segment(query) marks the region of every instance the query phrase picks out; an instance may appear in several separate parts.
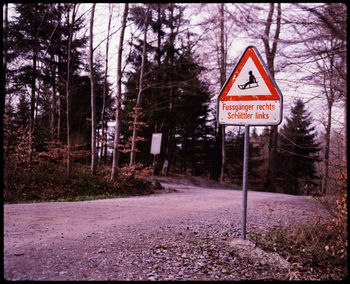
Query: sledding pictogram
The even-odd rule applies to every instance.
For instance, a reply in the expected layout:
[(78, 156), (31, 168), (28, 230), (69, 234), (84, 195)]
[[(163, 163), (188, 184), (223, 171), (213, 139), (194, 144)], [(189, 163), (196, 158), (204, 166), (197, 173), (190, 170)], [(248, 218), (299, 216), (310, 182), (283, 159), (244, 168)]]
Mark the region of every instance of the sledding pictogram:
[(255, 76), (253, 75), (252, 71), (249, 71), (249, 81), (243, 85), (238, 85), (239, 89), (243, 89), (246, 90), (244, 89), (254, 88), (259, 86), (257, 81), (256, 80)]

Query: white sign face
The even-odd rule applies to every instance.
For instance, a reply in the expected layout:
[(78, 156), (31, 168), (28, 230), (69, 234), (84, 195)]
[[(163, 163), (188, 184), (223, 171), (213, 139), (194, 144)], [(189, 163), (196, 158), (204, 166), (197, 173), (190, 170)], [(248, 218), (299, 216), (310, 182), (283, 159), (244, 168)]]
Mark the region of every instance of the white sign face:
[(150, 153), (154, 155), (158, 154), (160, 153), (161, 145), (162, 133), (153, 133), (152, 136), (151, 148)]
[(240, 60), (223, 87), (218, 98), (217, 111), (217, 119), (220, 124), (233, 125), (278, 125), (282, 119), (282, 95), (278, 87), (273, 79), (270, 75), (259, 53), (254, 46), (248, 47)]
[(238, 102), (229, 101), (225, 102), (219, 101), (219, 120), (221, 124), (238, 125), (271, 125), (280, 123), (280, 111), (281, 113), (280, 104), (278, 101), (242, 101)]

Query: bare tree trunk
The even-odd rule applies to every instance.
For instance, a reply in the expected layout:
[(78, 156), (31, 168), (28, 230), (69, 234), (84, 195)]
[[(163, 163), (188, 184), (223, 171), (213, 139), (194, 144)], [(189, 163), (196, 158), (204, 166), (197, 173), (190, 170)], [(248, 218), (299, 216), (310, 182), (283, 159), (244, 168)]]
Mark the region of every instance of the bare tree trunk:
[(137, 100), (135, 108), (135, 115), (133, 125), (133, 132), (131, 144), (130, 161), (130, 167), (134, 166), (135, 162), (136, 150), (137, 126), (137, 122), (141, 105), (141, 103), (143, 88), (144, 73), (146, 57), (147, 56), (146, 49), (147, 36), (148, 24), (148, 16), (149, 6), (148, 6), (146, 14), (146, 19), (144, 31), (144, 37), (143, 48), (142, 59), (140, 75), (139, 86), (139, 90), (137, 98)]
[[(72, 20), (69, 26), (68, 51), (67, 49), (67, 70), (66, 91), (66, 104), (67, 136), (67, 164), (66, 175), (69, 180), (71, 173), (71, 147), (70, 114), (70, 87), (71, 57), (71, 47), (73, 32), (73, 27), (75, 22), (76, 10), (76, 4), (74, 3), (73, 5)], [(69, 17), (69, 12), (68, 14), (68, 19)]]
[[(55, 139), (55, 130), (56, 110), (56, 68), (53, 63), (52, 65), (51, 70), (52, 85), (51, 104), (50, 124), (50, 135), (51, 141), (54, 141)], [(51, 61), (53, 62), (54, 60), (54, 55), (51, 56)]]
[(60, 82), (61, 84), (61, 74), (62, 74), (60, 69), (61, 63), (61, 57), (59, 54), (58, 63), (59, 61), (58, 68), (58, 91), (57, 110), (57, 142), (60, 142), (61, 136), (61, 126), (62, 108), (62, 104), (61, 95), (62, 97)]
[(30, 164), (32, 160), (33, 144), (34, 123), (35, 118), (34, 113), (35, 115), (35, 99), (36, 85), (36, 81), (37, 53), (36, 48), (34, 48), (33, 53), (33, 57), (32, 62), (33, 62), (32, 66), (33, 77), (32, 75), (31, 90), (31, 96), (30, 107), (31, 105), (30, 111), (29, 130), (29, 158)]
[(325, 138), (326, 142), (325, 149), (324, 160), (325, 170), (323, 178), (322, 187), (322, 191), (325, 195), (326, 194), (330, 192), (327, 192), (328, 187), (329, 171), (329, 161), (330, 143), (331, 127), (332, 113), (332, 109), (333, 101), (329, 100), (328, 101), (328, 114), (327, 121)]
[(347, 140), (348, 137), (347, 128), (347, 97), (346, 95), (344, 98), (344, 129), (345, 133), (344, 140), (344, 154), (343, 158), (345, 162), (346, 160), (346, 166), (347, 164), (347, 145), (348, 147)]
[[(61, 136), (61, 113), (62, 105), (61, 100), (62, 92), (61, 94), (62, 86), (61, 88), (62, 82), (62, 70), (61, 55), (58, 55), (57, 62), (58, 60), (58, 66), (57, 70), (58, 74), (57, 90), (58, 90), (57, 109), (57, 142), (60, 142)], [(61, 17), (60, 15), (58, 26), (59, 24), (59, 31), (61, 31)], [(61, 37), (59, 37), (58, 42), (59, 40), (59, 45), (61, 45)], [(58, 5), (58, 9), (59, 9), (61, 4), (59, 2)]]
[[(347, 100), (347, 91), (346, 91), (342, 94), (344, 94), (343, 99), (344, 97), (344, 133), (345, 131), (344, 140), (344, 145), (343, 143), (344, 149), (344, 153), (343, 158), (345, 162), (345, 166), (347, 169), (347, 146), (348, 148), (347, 140), (348, 136), (347, 127), (348, 129), (347, 122), (347, 113), (348, 109)], [(347, 62), (349, 61), (345, 60), (348, 58), (346, 56), (342, 56), (341, 59), (341, 65), (340, 69), (342, 74), (345, 74), (344, 78), (344, 84), (345, 88), (343, 89), (347, 90), (347, 81), (345, 78), (347, 78)]]
[(105, 132), (105, 121), (104, 117), (105, 113), (106, 98), (107, 88), (108, 66), (109, 43), (111, 20), (112, 18), (111, 5), (110, 3), (109, 6), (109, 18), (107, 34), (105, 62), (105, 73), (104, 78), (103, 97), (103, 101), (101, 113), (101, 140), (100, 155), (99, 162), (100, 164), (104, 153), (104, 148), (107, 147), (107, 138)]
[(5, 14), (3, 30), (4, 33), (3, 37), (3, 87), (3, 91), (4, 97), (6, 96), (7, 92), (7, 56), (8, 46), (7, 42), (8, 42), (7, 38), (8, 30), (8, 3), (6, 3), (4, 4), (5, 8)]
[[(31, 90), (31, 109), (29, 125), (29, 155), (30, 165), (32, 160), (33, 146), (33, 135), (35, 127), (35, 123), (37, 116), (39, 94), (40, 93), (36, 91), (37, 69), (38, 53), (38, 49), (39, 49), (38, 45), (35, 45), (33, 49), (33, 59), (32, 57), (33, 63), (32, 71)], [(40, 27), (43, 22), (45, 15), (42, 18), (33, 40), (35, 44), (38, 44), (38, 42)], [(39, 16), (36, 9), (37, 5), (37, 3), (34, 8), (35, 9), (34, 14), (37, 16)], [(35, 99), (35, 93), (37, 92), (37, 95)], [(36, 99), (36, 104), (35, 102)]]
[[(33, 50), (32, 65), (32, 70), (31, 91), (30, 110), (29, 131), (29, 157), (30, 165), (32, 160), (33, 144), (33, 136), (34, 128), (35, 122), (34, 124), (35, 116), (35, 101), (36, 83), (37, 63), (37, 50), (36, 45)], [(37, 43), (38, 36), (37, 32), (36, 35), (33, 42)], [(36, 5), (34, 9), (36, 9)]]
[[(277, 5), (277, 15), (276, 28), (271, 50), (269, 45), (270, 39), (269, 35), (272, 23), (272, 19), (274, 11), (274, 3), (270, 3), (270, 9), (266, 23), (265, 28), (264, 34), (262, 38), (264, 43), (267, 62), (268, 68), (273, 78), (274, 78), (274, 58), (275, 58), (281, 25), (281, 5), (279, 2)], [(265, 187), (270, 191), (275, 191), (276, 189), (275, 178), (276, 180), (276, 166), (277, 150), (278, 130), (278, 126), (271, 126), (270, 138), (269, 145), (269, 162), (267, 182), (266, 181)]]
[(96, 141), (96, 109), (95, 90), (95, 86), (93, 72), (93, 32), (94, 16), (96, 3), (92, 3), (92, 8), (90, 22), (90, 34), (89, 57), (90, 74), (91, 96), (91, 170), (92, 174), (96, 173), (97, 162)]
[[(326, 126), (325, 141), (326, 142), (324, 151), (324, 174), (322, 179), (321, 190), (323, 194), (327, 194), (331, 193), (328, 183), (329, 175), (329, 156), (330, 152), (331, 134), (332, 115), (332, 111), (333, 105), (335, 101), (335, 91), (332, 85), (333, 78), (325, 75), (328, 74), (335, 74), (335, 69), (334, 54), (327, 53), (327, 58), (330, 62), (326, 65), (325, 61), (322, 67), (317, 61), (317, 65), (320, 70), (324, 70), (324, 67), (328, 65), (330, 69), (323, 71), (326, 73), (323, 78), (324, 91), (327, 101), (327, 107), (328, 109)], [(327, 87), (327, 78), (329, 81)], [(333, 43), (331, 39), (331, 46)]]
[(125, 3), (123, 18), (122, 23), (122, 27), (120, 35), (119, 46), (118, 51), (117, 74), (117, 88), (116, 101), (115, 124), (115, 131), (113, 151), (113, 157), (111, 175), (111, 181), (114, 181), (116, 179), (117, 169), (119, 162), (119, 152), (118, 152), (120, 136), (120, 118), (119, 114), (120, 110), (121, 92), (121, 85), (122, 71), (121, 67), (124, 36), (127, 21), (128, 11), (128, 3)]
[[(224, 20), (224, 3), (221, 3), (220, 6), (220, 82), (222, 87), (225, 84), (226, 78), (225, 46), (225, 41)], [(221, 129), (222, 141), (222, 160), (221, 165), (220, 182), (224, 182), (225, 170), (226, 157), (225, 144), (225, 125), (220, 125)]]
[[(173, 153), (174, 137), (174, 119), (172, 113), (173, 115), (174, 103), (174, 88), (170, 86), (169, 95), (169, 113), (170, 121), (169, 119), (168, 137), (166, 145), (165, 156), (169, 163), (168, 167), (168, 171), (172, 169), (170, 168), (175, 168), (175, 159), (172, 154)], [(170, 46), (174, 45), (175, 38), (174, 29), (174, 23), (173, 25), (174, 18), (173, 14), (174, 8), (174, 3), (171, 3), (170, 10), (169, 24), (170, 28), (170, 34), (169, 36)], [(170, 59), (170, 66), (173, 66), (174, 62), (174, 52), (173, 50), (168, 52), (164, 60), (164, 62), (168, 63), (168, 59)], [(172, 77), (170, 74), (169, 80), (171, 81)], [(185, 165), (184, 169), (186, 172), (186, 163), (183, 165)]]

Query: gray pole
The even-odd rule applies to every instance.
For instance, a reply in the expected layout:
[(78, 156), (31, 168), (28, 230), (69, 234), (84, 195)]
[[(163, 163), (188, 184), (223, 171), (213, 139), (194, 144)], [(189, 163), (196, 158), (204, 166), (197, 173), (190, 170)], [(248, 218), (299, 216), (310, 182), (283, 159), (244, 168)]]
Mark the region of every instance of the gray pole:
[(156, 154), (154, 154), (153, 163), (152, 177), (152, 183), (154, 181), (154, 177), (155, 165), (155, 160)]
[(243, 175), (243, 194), (242, 223), (242, 239), (245, 240), (246, 238), (246, 224), (247, 204), (247, 191), (248, 171), (248, 167), (249, 147), (249, 125), (245, 125), (244, 147), (244, 154)]

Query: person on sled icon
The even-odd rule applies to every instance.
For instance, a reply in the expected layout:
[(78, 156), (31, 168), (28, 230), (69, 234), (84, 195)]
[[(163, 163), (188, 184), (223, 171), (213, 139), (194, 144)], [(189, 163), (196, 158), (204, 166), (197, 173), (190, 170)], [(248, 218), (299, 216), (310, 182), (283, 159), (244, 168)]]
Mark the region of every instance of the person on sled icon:
[(257, 83), (256, 79), (252, 72), (253, 71), (249, 71), (249, 81), (244, 85), (243, 89), (246, 89), (247, 86), (253, 83)]

